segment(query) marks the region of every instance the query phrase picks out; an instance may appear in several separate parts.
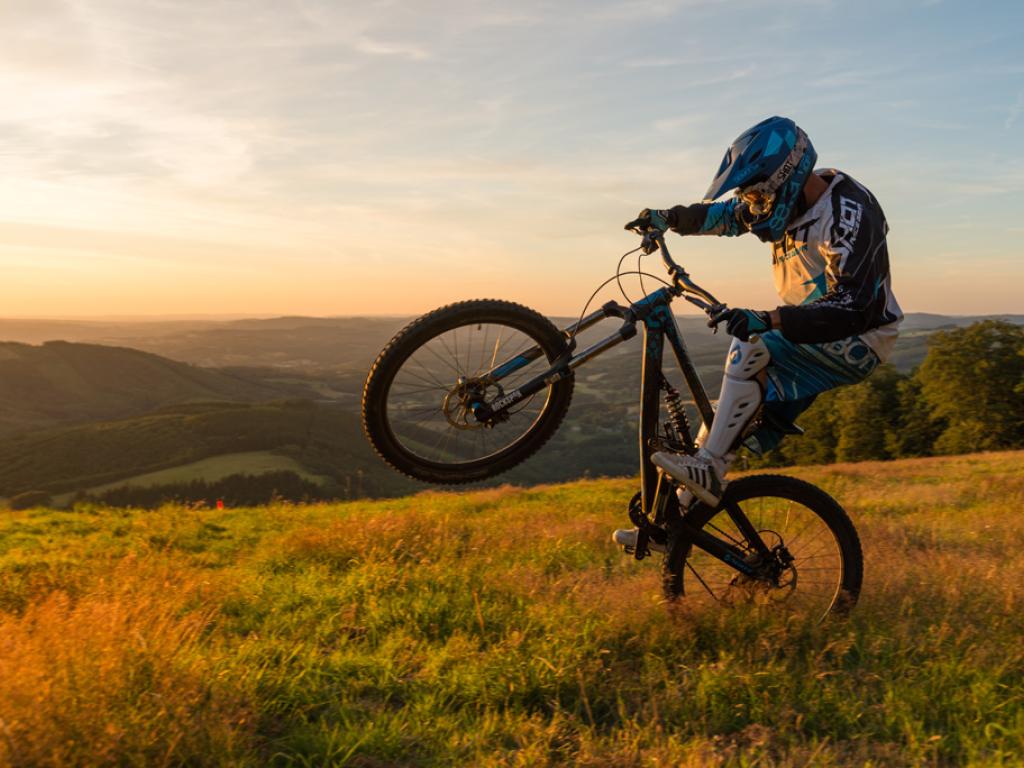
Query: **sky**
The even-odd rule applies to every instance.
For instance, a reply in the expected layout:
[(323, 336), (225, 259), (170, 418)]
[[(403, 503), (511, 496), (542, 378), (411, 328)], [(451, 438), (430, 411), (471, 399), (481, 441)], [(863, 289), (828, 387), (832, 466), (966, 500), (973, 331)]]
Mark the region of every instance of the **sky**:
[[(506, 298), (556, 315), (573, 315), (636, 240), (621, 228), (639, 210), (700, 200), (731, 140), (752, 124), (775, 113), (792, 117), (811, 136), (822, 166), (843, 169), (874, 192), (888, 215), (894, 292), (905, 310), (957, 314), (1024, 313), (1024, 43), (1022, 2), (762, 0), (478, 0), (0, 0), (0, 317), (254, 314), (412, 315), (464, 298)], [(768, 247), (751, 237), (672, 239), (673, 254), (696, 280), (732, 306), (775, 307)], [(664, 274), (654, 256), (644, 268)]]

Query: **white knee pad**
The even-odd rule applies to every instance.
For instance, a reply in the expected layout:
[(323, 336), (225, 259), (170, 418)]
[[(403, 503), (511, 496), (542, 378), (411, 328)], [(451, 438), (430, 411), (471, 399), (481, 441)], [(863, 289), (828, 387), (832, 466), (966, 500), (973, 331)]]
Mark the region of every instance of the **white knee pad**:
[(745, 342), (734, 338), (730, 347), (725, 366), (725, 375), (738, 379), (752, 379), (770, 363), (770, 354), (765, 344), (759, 340), (752, 342)]
[(727, 358), (720, 395), (712, 428), (708, 431), (702, 428), (696, 442), (711, 456), (720, 458), (730, 451), (756, 412), (762, 400), (762, 389), (756, 378), (757, 373), (768, 365), (770, 358), (767, 348), (760, 341), (751, 343), (734, 339)]

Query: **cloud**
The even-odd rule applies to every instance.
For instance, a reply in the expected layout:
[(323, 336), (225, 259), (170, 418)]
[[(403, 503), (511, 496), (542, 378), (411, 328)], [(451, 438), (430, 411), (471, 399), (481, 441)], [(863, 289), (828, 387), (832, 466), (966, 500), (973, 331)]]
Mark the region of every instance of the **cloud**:
[(718, 0), (623, 0), (604, 4), (592, 14), (596, 18), (609, 21), (664, 19), (675, 15), (682, 10), (705, 7), (726, 6), (731, 10), (740, 6), (767, 7), (774, 11), (790, 6), (799, 7), (814, 6), (827, 7), (835, 5), (836, 0), (731, 0), (727, 5)]
[(658, 119), (653, 122), (653, 126), (654, 130), (662, 133), (674, 133), (679, 131), (684, 128), (707, 121), (707, 115), (701, 114), (691, 114), (689, 115)]
[(434, 57), (424, 46), (409, 43), (389, 42), (373, 39), (366, 36), (360, 36), (354, 42), (354, 48), (359, 52), (372, 55), (397, 56), (419, 61), (425, 60)]
[(684, 59), (675, 57), (645, 57), (647, 58), (632, 59), (626, 60), (623, 65), (627, 68), (656, 68), (677, 67), (682, 66), (690, 62)]
[(889, 68), (868, 68), (858, 69), (850, 67), (844, 67), (840, 69), (835, 69), (808, 81), (807, 86), (816, 88), (841, 89), (878, 84), (893, 75), (893, 70)]
[(1007, 117), (1004, 123), (1004, 128), (1008, 130), (1012, 128), (1024, 110), (1024, 91), (1020, 91), (1017, 95), (1016, 101), (1009, 106)]
[[(935, 58), (927, 47), (932, 28), (915, 30), (889, 69), (892, 36), (907, 33), (902, 15), (870, 39), (859, 34), (871, 10), (856, 5), (825, 13), (826, 0), (777, 0), (766, 24), (762, 0), (572, 0), (552, 5), (549, 0), (442, 0), (438, 2), (301, 0), (207, 0), (195, 4), (160, 0), (0, 0), (0, 104), (0, 218), (38, 227), (34, 244), (44, 248), (53, 227), (73, 231), (58, 246), (84, 260), (96, 253), (159, 252), (160, 258), (220, 261), (236, 270), (253, 252), (291, 274), (305, 260), (400, 262), (411, 284), (427, 278), (414, 269), (421, 254), (469, 274), (501, 253), (527, 254), (523, 263), (547, 268), (556, 235), (591, 269), (592, 255), (623, 237), (614, 222), (646, 204), (684, 202), (701, 194), (729, 139), (768, 113), (795, 114), (849, 169), (886, 196), (897, 233), (928, 217), (913, 202), (927, 185), (931, 201), (984, 218), (1002, 203), (991, 195), (1022, 190), (1019, 170), (1003, 156), (990, 160), (1005, 129), (1019, 129), (1024, 105), (1011, 48), (984, 47), (966, 32), (955, 56)], [(851, 32), (839, 42), (816, 31), (839, 26)], [(697, 249), (757, 248), (745, 239), (739, 246), (701, 243)], [(771, 52), (770, 60), (746, 54), (754, 43)], [(971, 89), (947, 87), (971, 77)], [(1001, 76), (979, 78), (986, 66)]]

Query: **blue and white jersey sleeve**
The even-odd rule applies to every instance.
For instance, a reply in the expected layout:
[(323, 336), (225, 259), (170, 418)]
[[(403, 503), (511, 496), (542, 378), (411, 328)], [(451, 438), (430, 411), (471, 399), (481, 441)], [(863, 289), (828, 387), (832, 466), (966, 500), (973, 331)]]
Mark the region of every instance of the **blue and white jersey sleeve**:
[(736, 236), (749, 232), (749, 227), (745, 224), (746, 206), (735, 197), (724, 201), (707, 204), (697, 203), (685, 206), (679, 205), (669, 209), (668, 222), (672, 230), (682, 235), (701, 235)]

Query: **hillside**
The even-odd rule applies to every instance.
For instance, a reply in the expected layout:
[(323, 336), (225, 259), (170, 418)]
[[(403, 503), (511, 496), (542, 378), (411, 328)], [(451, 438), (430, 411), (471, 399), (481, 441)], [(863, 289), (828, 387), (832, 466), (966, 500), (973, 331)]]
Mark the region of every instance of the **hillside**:
[(41, 429), (61, 424), (120, 418), (136, 415), (167, 405), (207, 401), (252, 401), (270, 399), (281, 395), (279, 390), (232, 374), (174, 361), (149, 353), (129, 348), (51, 341), (38, 346), (10, 342), (0, 343), (0, 434)]
[[(357, 372), (364, 377), (370, 363), (389, 338), (412, 318), (384, 317), (281, 317), (277, 318), (211, 321), (92, 322), (0, 319), (0, 339), (33, 343), (53, 339), (131, 347), (197, 365), (220, 367), (236, 366), (257, 367), (273, 366), (289, 370)], [(924, 356), (923, 340), (934, 330), (966, 326), (984, 317), (907, 313), (895, 354), (901, 370), (917, 364)], [(729, 340), (723, 334), (711, 335), (701, 315), (678, 315), (678, 320), (694, 357), (701, 363), (719, 367)], [(560, 328), (572, 323), (576, 317), (551, 318)], [(1009, 321), (1024, 325), (1024, 315), (1000, 316)], [(640, 345), (626, 345), (633, 350)]]
[[(341, 405), (300, 400), (253, 403), (204, 403), (167, 407), (141, 416), (40, 431), (8, 438), (0, 443), (0, 497), (11, 497), (30, 490), (59, 495), (66, 504), (76, 492), (106, 490), (121, 484), (150, 485), (176, 477), (215, 479), (224, 475), (214, 457), (222, 457), (240, 473), (253, 474), (266, 470), (262, 463), (244, 460), (255, 452), (272, 451), (300, 464), (300, 471), (332, 478), (335, 484), (324, 492), (333, 498), (396, 496), (426, 487), (399, 474), (378, 458), (363, 435), (359, 414)], [(561, 481), (583, 475), (620, 474), (635, 465), (635, 405), (630, 402), (607, 404), (580, 383), (568, 422), (542, 451), (489, 485)]]
[(0, 723), (0, 764), (383, 765), (804, 766), (1020, 765), (1024, 759), (1024, 608), (1018, 587), (1024, 582), (1024, 452), (799, 469), (793, 473), (821, 484), (846, 505), (861, 534), (867, 568), (861, 601), (851, 618), (819, 627), (756, 609), (714, 610), (661, 604), (656, 564), (622, 557), (607, 540), (610, 530), (621, 523), (634, 483), (619, 478), (524, 489), (508, 487), (463, 494), (430, 493), (382, 502), (218, 510), (171, 507), (155, 512), (89, 509), (63, 513), (43, 509), (0, 515)]
[[(306, 401), (282, 401), (256, 404), (205, 403), (161, 409), (141, 417), (94, 423), (12, 437), (0, 443), (0, 496), (11, 496), (30, 490), (61, 494), (108, 486), (122, 480), (179, 467), (187, 475), (187, 465), (217, 456), (273, 450), (291, 457), (312, 473), (332, 476), (339, 483), (338, 495), (344, 496), (344, 487), (353, 488), (358, 474), (358, 490), (365, 495), (393, 495), (413, 489), (412, 481), (405, 481), (380, 461), (363, 438), (356, 414)], [(260, 470), (242, 461), (236, 471), (252, 473)]]
[[(398, 495), (415, 487), (375, 458), (362, 437), (358, 414), (362, 383), (373, 357), (402, 320), (393, 318), (281, 318), (214, 323), (132, 323), (119, 330), (121, 342), (133, 333), (147, 333), (133, 341), (194, 362), (243, 364), (228, 368), (203, 368), (132, 349), (53, 341), (37, 347), (14, 343), (0, 344), (0, 435), (20, 433), (0, 444), (0, 497), (38, 490), (70, 496), (118, 483), (152, 484), (160, 477), (196, 477), (196, 464), (208, 474), (197, 479), (216, 480), (227, 464), (247, 470), (234, 456), (269, 451), (298, 461), (297, 472), (333, 478), (338, 497)], [(573, 402), (566, 423), (545, 450), (501, 479), (519, 483), (556, 482), (583, 476), (621, 474), (635, 467), (635, 438), (641, 343), (620, 345), (577, 372)], [(717, 391), (728, 336), (711, 334), (699, 317), (680, 317), (680, 323), (689, 340), (689, 350), (712, 395)], [(970, 318), (909, 315), (894, 357), (897, 366), (908, 370), (922, 360), (930, 334), (938, 328), (960, 325)], [(612, 331), (617, 322), (607, 322), (581, 335), (580, 347)], [(76, 332), (113, 334), (117, 326), (84, 323)], [(34, 327), (0, 322), (0, 328), (28, 334)], [(74, 324), (41, 324), (45, 328), (76, 333)], [(280, 411), (283, 400), (306, 402), (286, 414)], [(683, 386), (675, 370), (668, 373), (678, 386)], [(222, 462), (206, 461), (224, 455)]]

